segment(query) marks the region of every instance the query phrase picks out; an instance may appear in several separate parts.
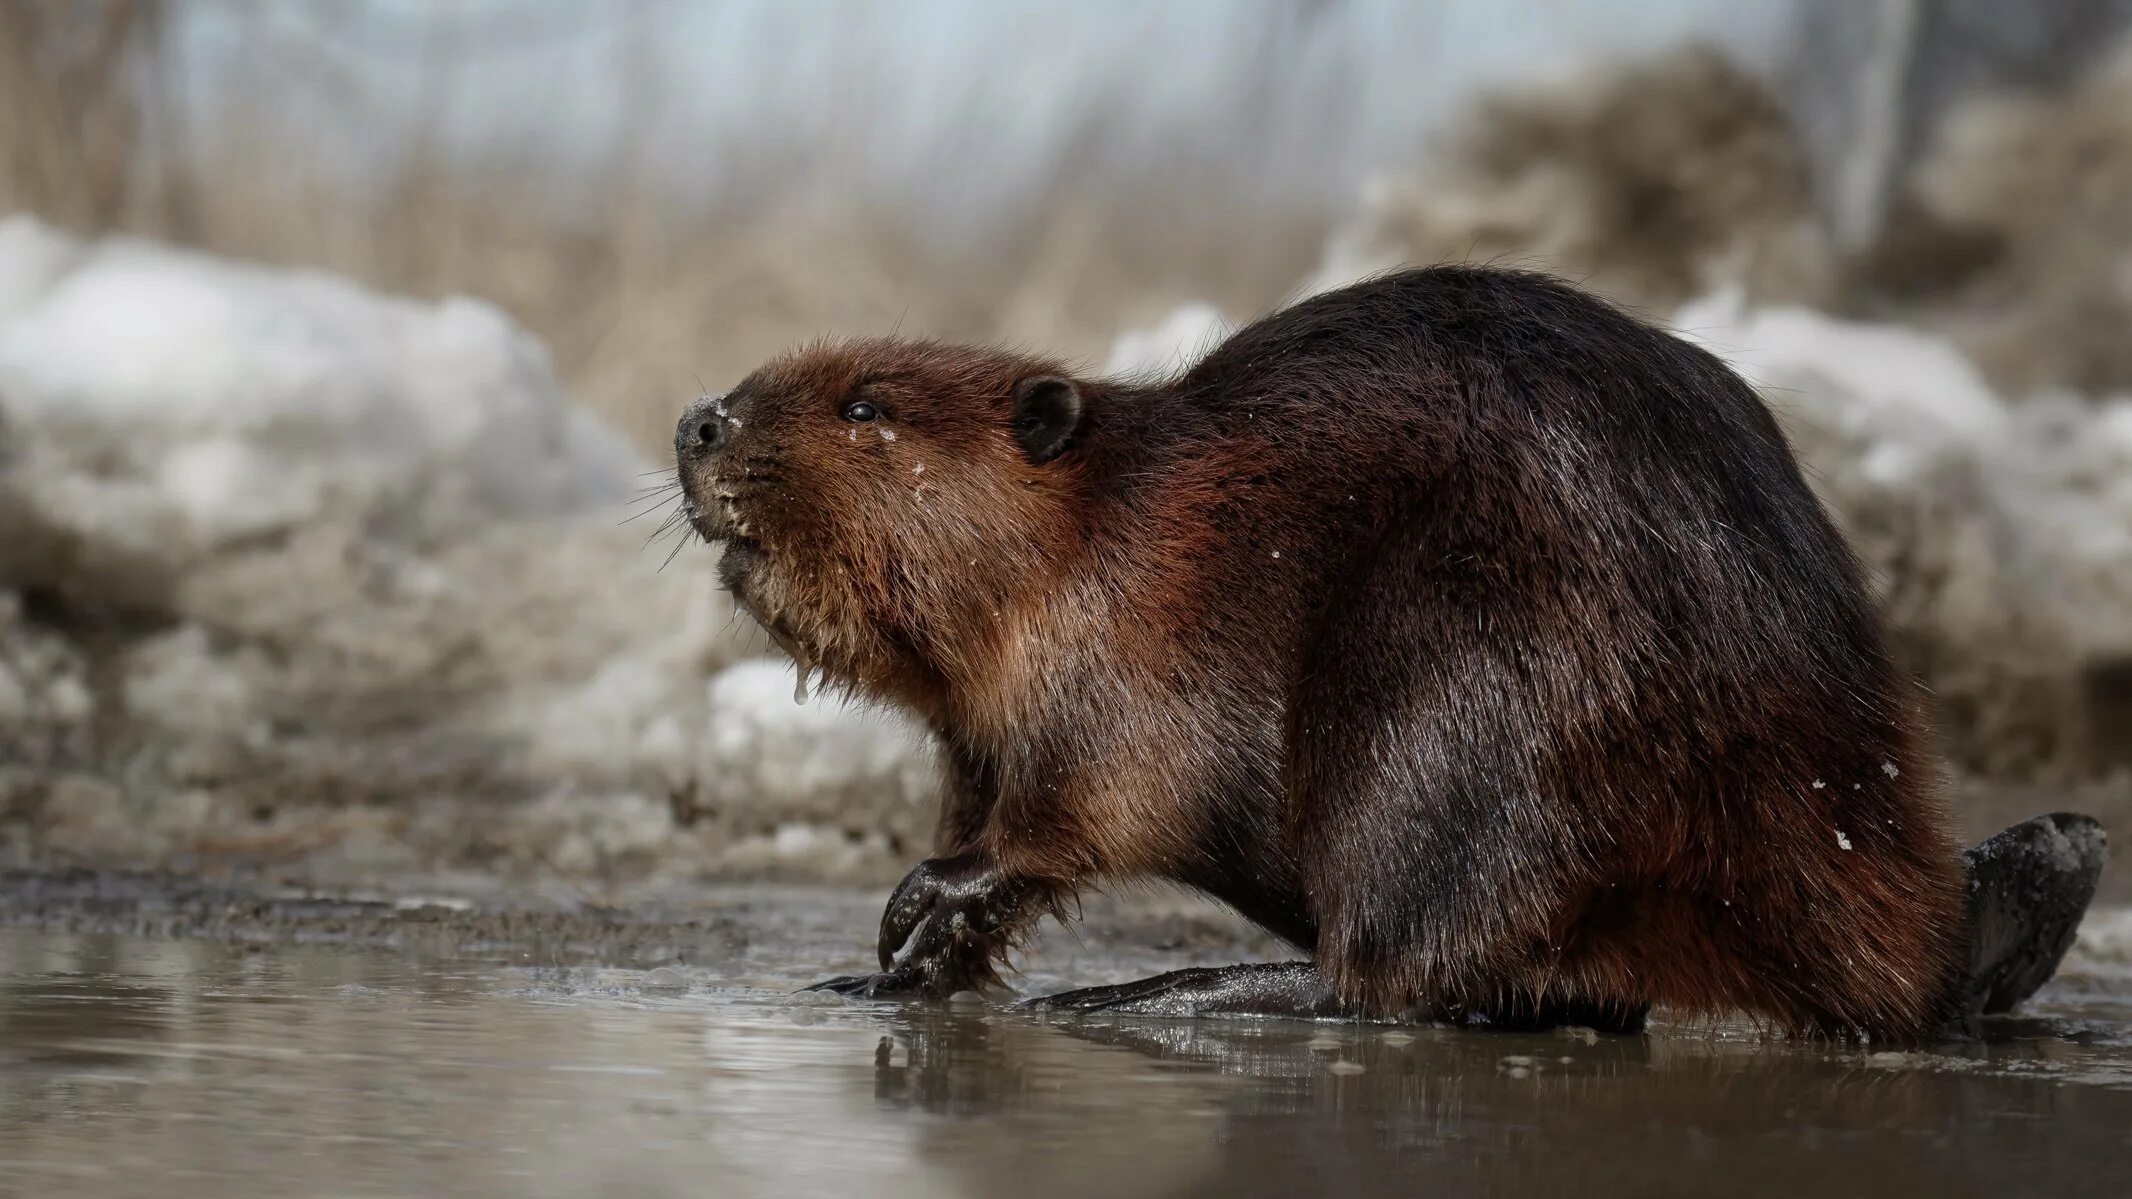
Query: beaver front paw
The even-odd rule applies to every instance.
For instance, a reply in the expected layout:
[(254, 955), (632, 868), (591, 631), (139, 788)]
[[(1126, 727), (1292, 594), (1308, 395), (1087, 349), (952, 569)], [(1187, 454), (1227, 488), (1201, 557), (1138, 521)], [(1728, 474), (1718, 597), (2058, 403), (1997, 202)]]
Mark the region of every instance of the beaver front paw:
[(881, 974), (833, 978), (808, 988), (863, 998), (917, 997), (944, 998), (962, 990), (983, 990), (999, 985), (995, 964), (1012, 944), (1013, 934), (1040, 908), (1034, 902), (1045, 890), (1033, 880), (1006, 875), (980, 854), (967, 854), (920, 862), (894, 890), (884, 912), (877, 945)]

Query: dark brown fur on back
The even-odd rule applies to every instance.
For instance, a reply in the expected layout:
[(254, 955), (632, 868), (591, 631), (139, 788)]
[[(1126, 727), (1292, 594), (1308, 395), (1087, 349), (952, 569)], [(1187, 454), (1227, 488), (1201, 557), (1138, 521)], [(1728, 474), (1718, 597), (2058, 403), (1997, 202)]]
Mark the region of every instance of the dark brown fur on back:
[[(1178, 379), (1150, 387), (1079, 379), (1070, 437), (1055, 456), (1032, 455), (1018, 433), (1017, 384), (1062, 373), (1056, 364), (993, 351), (889, 340), (826, 344), (767, 365), (720, 402), (735, 428), (716, 461), (683, 469), (700, 528), (729, 540), (726, 578), (754, 615), (837, 685), (911, 708), (937, 732), (953, 769), (940, 853), (975, 852), (1059, 892), (1106, 877), (1165, 876), (1206, 890), (1311, 952), (1344, 999), (1367, 1011), (1536, 1008), (1559, 999), (1707, 1015), (1741, 1010), (1785, 1028), (1913, 1037), (1942, 1016), (1959, 958), (1961, 878), (1907, 681), (1891, 662), (1854, 558), (1807, 488), (1772, 417), (1747, 385), (1709, 355), (1551, 279), (1519, 272), (1446, 266), (1391, 275), (1308, 300), (1244, 328)], [(843, 419), (855, 397), (873, 405), (874, 420)]]

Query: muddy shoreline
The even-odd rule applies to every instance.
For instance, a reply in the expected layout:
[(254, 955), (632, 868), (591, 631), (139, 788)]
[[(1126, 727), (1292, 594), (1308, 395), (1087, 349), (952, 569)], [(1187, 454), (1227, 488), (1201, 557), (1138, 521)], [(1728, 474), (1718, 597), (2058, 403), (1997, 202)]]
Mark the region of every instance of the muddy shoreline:
[[(433, 880), (402, 880), (389, 888), (321, 888), (244, 875), (210, 879), (171, 873), (70, 868), (0, 870), (0, 926), (56, 932), (208, 941), (250, 946), (321, 945), (393, 952), (423, 961), (599, 966), (646, 970), (668, 965), (721, 973), (801, 977), (867, 968), (884, 893), (876, 888), (759, 884), (657, 888), (601, 899), (563, 883), (546, 888), (455, 892)], [(1027, 957), (1027, 970), (1046, 973), (1100, 959), (1105, 977), (1179, 965), (1283, 956), (1277, 942), (1214, 904), (1173, 892), (1085, 896), (1082, 919), (1069, 930), (1049, 925)]]

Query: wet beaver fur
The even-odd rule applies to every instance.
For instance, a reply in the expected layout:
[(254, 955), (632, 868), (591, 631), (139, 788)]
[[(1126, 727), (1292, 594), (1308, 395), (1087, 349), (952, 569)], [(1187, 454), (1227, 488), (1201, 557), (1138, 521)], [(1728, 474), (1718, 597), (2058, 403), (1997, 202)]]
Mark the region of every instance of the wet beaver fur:
[(675, 443), (691, 520), (723, 549), (724, 582), (809, 676), (910, 710), (937, 735), (949, 769), (936, 853), (895, 890), (882, 921), (879, 974), (821, 984), (851, 994), (932, 996), (988, 986), (1019, 933), (1088, 884), (1155, 876), (1206, 891), (1312, 956), (1304, 962), (1187, 971), (1035, 1001), (1054, 1008), (1185, 1015), (1219, 1012), (1637, 1029), (1653, 1004), (1689, 1018), (1741, 1013), (1779, 1030), (1909, 1040), (2048, 978), (2095, 884), (2101, 830), (2070, 815), (2037, 824), (2079, 844), (2069, 858), (2016, 847), (1975, 906), (1996, 910), (2005, 946), (1972, 962), (1964, 876), (1911, 681), (1893, 662), (1856, 559), (1806, 484), (1772, 415), (1746, 383), (1711, 355), (1554, 279), (1526, 272), (1449, 265), (1392, 274), (1308, 299), (1244, 327), (1174, 380), (1152, 383), (1080, 378), (1042, 357), (919, 341), (854, 340), (798, 350), (688, 409)]

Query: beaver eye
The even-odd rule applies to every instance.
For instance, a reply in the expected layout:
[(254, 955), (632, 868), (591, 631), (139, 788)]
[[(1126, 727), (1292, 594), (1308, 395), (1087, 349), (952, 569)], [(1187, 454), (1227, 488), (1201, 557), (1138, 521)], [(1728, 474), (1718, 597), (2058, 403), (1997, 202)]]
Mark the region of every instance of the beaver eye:
[(865, 400), (854, 400), (847, 403), (842, 410), (843, 419), (855, 422), (869, 422), (878, 418), (880, 412), (873, 403)]

